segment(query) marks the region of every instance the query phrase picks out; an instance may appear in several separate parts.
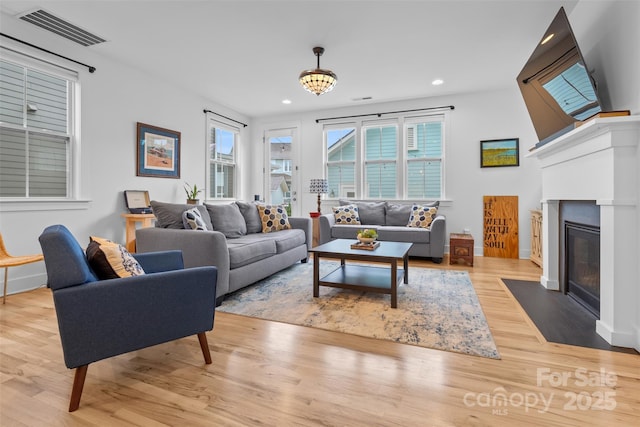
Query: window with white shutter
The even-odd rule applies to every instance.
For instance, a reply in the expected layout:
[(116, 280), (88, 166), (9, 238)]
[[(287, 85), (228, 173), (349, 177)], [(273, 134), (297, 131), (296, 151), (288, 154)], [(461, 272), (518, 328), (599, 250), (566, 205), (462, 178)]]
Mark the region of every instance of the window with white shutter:
[(209, 166), (207, 172), (207, 178), (208, 186), (207, 193), (208, 199), (232, 199), (236, 197), (236, 155), (239, 136), (239, 129), (224, 124), (209, 118), (208, 147), (208, 152)]
[(440, 200), (445, 197), (444, 172), (445, 114), (433, 114), (421, 116), (400, 116), (394, 119), (366, 120), (355, 120), (347, 125), (343, 123), (325, 124), (324, 135), (326, 153), (326, 174), (329, 184), (329, 198), (336, 198), (388, 200)]
[(71, 167), (72, 161), (71, 142), (74, 138), (72, 125), (75, 108), (72, 95), (77, 82), (67, 76), (68, 72), (56, 75), (54, 67), (48, 65), (45, 71), (37, 69), (32, 65), (38, 61), (31, 59), (28, 65), (3, 59), (0, 63), (0, 198), (10, 198), (23, 199), (38, 198), (67, 199), (72, 197), (71, 178), (72, 174)]
[(407, 143), (406, 169), (407, 199), (438, 199), (442, 198), (443, 137), (444, 119), (440, 116), (418, 119), (413, 119), (405, 124)]
[(356, 149), (357, 145), (356, 136), (356, 130), (354, 127), (341, 125), (342, 126), (329, 126), (325, 127), (324, 135), (327, 152), (327, 177), (329, 188), (328, 198), (349, 197), (354, 197), (356, 178)]

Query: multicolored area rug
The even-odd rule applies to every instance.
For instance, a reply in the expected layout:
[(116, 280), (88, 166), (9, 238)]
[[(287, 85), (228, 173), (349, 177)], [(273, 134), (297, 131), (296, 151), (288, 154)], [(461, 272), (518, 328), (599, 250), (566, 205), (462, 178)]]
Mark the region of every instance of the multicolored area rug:
[[(496, 359), (500, 357), (484, 315), (467, 272), (409, 267), (409, 285), (401, 284), (398, 289), (398, 309), (390, 308), (390, 296), (333, 288), (321, 287), (318, 299), (312, 297), (313, 264), (309, 263), (297, 264), (256, 284), (228, 295), (218, 311), (334, 331), (396, 342)], [(331, 261), (321, 261), (321, 277), (336, 268), (339, 263)]]

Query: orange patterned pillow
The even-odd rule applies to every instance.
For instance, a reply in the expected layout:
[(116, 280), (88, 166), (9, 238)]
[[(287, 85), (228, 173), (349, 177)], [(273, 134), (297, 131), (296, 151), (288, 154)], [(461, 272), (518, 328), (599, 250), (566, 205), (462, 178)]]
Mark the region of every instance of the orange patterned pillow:
[(285, 207), (280, 205), (257, 205), (261, 220), (263, 233), (267, 233), (281, 230), (290, 229), (291, 227)]
[(413, 205), (411, 211), (411, 215), (407, 226), (410, 227), (425, 228), (429, 228), (432, 222), (436, 217), (438, 208), (436, 207), (423, 206), (417, 205)]

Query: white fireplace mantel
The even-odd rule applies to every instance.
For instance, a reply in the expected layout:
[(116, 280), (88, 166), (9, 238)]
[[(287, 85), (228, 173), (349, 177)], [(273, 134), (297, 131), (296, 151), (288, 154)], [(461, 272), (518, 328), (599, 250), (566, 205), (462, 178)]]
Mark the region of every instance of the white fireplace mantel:
[(612, 345), (635, 348), (640, 351), (640, 150), (640, 115), (594, 119), (531, 152), (527, 156), (539, 159), (542, 170), (543, 244), (543, 272), (540, 283), (548, 289), (558, 290), (560, 282), (559, 271), (559, 243), (560, 239), (559, 208), (560, 202), (566, 200), (595, 200), (600, 207), (600, 318), (596, 325), (596, 331)]

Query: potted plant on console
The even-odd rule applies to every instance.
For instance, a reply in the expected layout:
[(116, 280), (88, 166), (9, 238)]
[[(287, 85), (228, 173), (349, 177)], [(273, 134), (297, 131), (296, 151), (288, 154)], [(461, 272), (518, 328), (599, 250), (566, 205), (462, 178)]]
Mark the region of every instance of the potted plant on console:
[(187, 196), (187, 204), (196, 205), (199, 203), (198, 194), (203, 191), (197, 187), (197, 185), (190, 186), (187, 182), (185, 185), (184, 189)]

